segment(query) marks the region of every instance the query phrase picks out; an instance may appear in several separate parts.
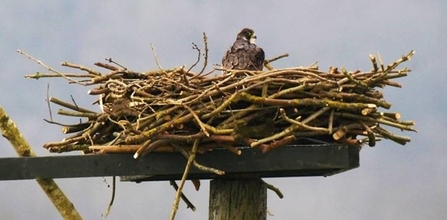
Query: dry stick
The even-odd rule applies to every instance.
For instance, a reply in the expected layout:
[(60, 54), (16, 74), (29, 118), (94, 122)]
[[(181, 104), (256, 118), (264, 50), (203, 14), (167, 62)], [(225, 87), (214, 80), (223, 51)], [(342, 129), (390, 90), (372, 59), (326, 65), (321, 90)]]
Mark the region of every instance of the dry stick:
[(282, 58), (287, 57), (290, 55), (287, 53), (285, 54), (283, 54), (278, 56), (264, 61), (263, 65), (268, 69), (270, 70), (274, 70), (273, 65), (272, 67), (270, 63)]
[(172, 121), (166, 122), (161, 125), (146, 131), (142, 132), (142, 134), (137, 135), (129, 137), (126, 137), (126, 143), (135, 143), (140, 141), (141, 140), (146, 140), (156, 134), (158, 134), (166, 130), (171, 127), (189, 122), (193, 117), (192, 114), (186, 114), (188, 115), (180, 116), (177, 118), (172, 119)]
[(238, 99), (248, 101), (254, 104), (259, 104), (279, 106), (307, 106), (324, 107), (326, 106), (337, 109), (356, 110), (368, 108), (373, 108), (377, 106), (375, 104), (361, 103), (347, 103), (325, 99), (321, 100), (311, 98), (297, 99), (278, 99), (264, 98), (257, 96), (244, 92), (238, 94), (237, 101)]
[[(63, 77), (59, 74), (43, 73), (37, 72), (34, 74), (29, 74), (24, 76), (25, 78), (30, 79), (50, 78)], [(64, 76), (72, 78), (89, 78), (93, 77), (92, 75), (88, 74), (67, 73), (64, 73)]]
[(380, 53), (376, 54), (378, 55), (379, 62), (381, 69), (381, 71), (382, 73), (386, 71), (385, 70), (382, 58), (381, 57)]
[(385, 137), (393, 141), (402, 145), (405, 145), (406, 143), (411, 141), (412, 140), (408, 137), (397, 135), (390, 132), (378, 126), (373, 129), (374, 130)]
[[(93, 75), (98, 76), (99, 76), (103, 75), (99, 72), (90, 68), (80, 65), (71, 63), (65, 61), (60, 64), (63, 66), (69, 67), (85, 71)], [(88, 77), (92, 77), (91, 75)]]
[(274, 142), (262, 148), (262, 152), (265, 153), (266, 153), (276, 148), (278, 148), (292, 143), (297, 140), (296, 139), (295, 135), (289, 135), (280, 140)]
[(265, 61), (266, 63), (270, 63), (275, 61), (289, 56), (289, 54), (287, 53), (280, 55), (272, 58)]
[(113, 71), (118, 70), (118, 67), (111, 65), (107, 63), (106, 63), (97, 62), (93, 64), (99, 67), (104, 68), (108, 70)]
[(268, 183), (263, 180), (260, 181), (264, 182), (265, 185), (266, 183), (267, 188), (275, 192), (280, 199), (283, 199), (284, 197), (283, 193), (278, 189), (280, 188), (278, 188), (273, 185)]
[[(224, 175), (225, 173), (226, 172), (217, 169), (205, 166), (200, 164), (195, 160), (194, 159), (193, 164), (197, 169), (207, 172), (212, 173), (219, 175)], [(190, 158), (191, 154), (186, 151), (186, 150), (179, 146), (175, 144), (172, 144), (177, 150), (178, 151), (184, 156), (188, 159)]]
[(329, 116), (328, 123), (328, 133), (329, 135), (333, 133), (333, 122), (335, 109), (332, 109)]
[(219, 129), (210, 125), (206, 124), (202, 123), (204, 124), (202, 124), (204, 128), (205, 128), (209, 131), (210, 131), (214, 134), (221, 135), (225, 135), (232, 134), (233, 130), (234, 129)]
[(66, 138), (60, 142), (49, 142), (44, 144), (43, 147), (47, 149), (54, 147), (59, 147), (70, 144), (76, 142), (84, 140), (84, 137), (82, 136), (75, 136), (77, 137), (67, 138)]
[(139, 148), (135, 153), (133, 156), (135, 160), (136, 159), (139, 158), (141, 154), (145, 151), (145, 149), (149, 147), (149, 146), (152, 142), (152, 140), (150, 139), (148, 140), (146, 140), (140, 148), (139, 146)]
[(212, 111), (212, 112), (202, 115), (202, 118), (207, 119), (211, 118), (211, 117), (216, 115), (221, 112), (231, 104), (238, 95), (240, 93), (236, 92), (235, 93), (230, 96), (231, 97), (226, 98), (226, 100), (217, 108)]
[[(273, 135), (256, 141), (251, 143), (250, 145), (251, 147), (255, 147), (268, 142), (272, 141), (291, 134), (300, 127), (296, 125), (291, 125), (283, 130), (283, 131)], [(323, 107), (323, 108), (313, 114), (309, 116), (304, 120), (301, 122), (304, 124), (306, 124), (313, 120), (317, 117), (319, 116), (330, 109), (329, 107)]]
[(356, 115), (351, 113), (340, 113), (336, 112), (335, 115), (346, 118), (355, 119), (370, 122), (375, 122), (386, 125), (394, 127), (405, 130), (413, 131), (418, 132), (410, 125), (405, 125), (398, 122), (394, 122), (385, 120), (381, 118), (373, 118), (365, 116)]
[(358, 102), (375, 104), (375, 105), (388, 109), (391, 107), (391, 104), (383, 100), (378, 99), (366, 96), (367, 95), (351, 93), (344, 92), (324, 91), (323, 90), (319, 92), (320, 97), (327, 97), (333, 99), (342, 100), (348, 102)]
[[(413, 51), (412, 49), (408, 54), (403, 56), (394, 62), (390, 65), (389, 64), (385, 70), (381, 59), (380, 54), (378, 55), (381, 66), (382, 71), (378, 77), (374, 79), (370, 79), (365, 82), (369, 85), (373, 85), (379, 82), (379, 81), (383, 81), (387, 76), (390, 71), (394, 70), (397, 66), (406, 61), (410, 60), (415, 53), (414, 49)], [(398, 84), (397, 87), (400, 87)], [(403, 72), (405, 72), (405, 68)]]
[(70, 116), (75, 117), (80, 117), (93, 118), (93, 119), (98, 117), (99, 116), (98, 113), (92, 113), (80, 112), (68, 111), (61, 109), (60, 109), (56, 112), (60, 115)]
[[(157, 139), (166, 139), (170, 140), (179, 141), (191, 142), (196, 140), (199, 139), (205, 138), (206, 136), (203, 132), (199, 132), (195, 134), (186, 135), (168, 134), (161, 134), (157, 135)], [(211, 137), (215, 136), (216, 135), (212, 135)]]
[(127, 68), (123, 65), (122, 65), (111, 58), (106, 58), (104, 59), (110, 63), (112, 63), (120, 67), (125, 70), (127, 70)]
[(77, 106), (61, 100), (54, 97), (50, 97), (49, 100), (51, 102), (64, 107), (80, 112), (96, 114), (99, 114), (95, 112), (84, 108), (77, 107)]
[(213, 173), (219, 175), (225, 175), (225, 171), (220, 170), (210, 167), (205, 166), (201, 164), (200, 164), (194, 160), (193, 163), (194, 166), (198, 169), (206, 172)]
[(347, 78), (352, 82), (355, 84), (356, 84), (362, 87), (366, 87), (365, 88), (369, 86), (361, 81), (357, 80), (352, 77), (352, 74), (348, 73), (346, 69), (343, 66), (342, 71), (343, 75)]
[[(192, 65), (191, 66), (186, 72), (187, 73), (189, 73), (192, 69), (193, 68), (200, 62), (201, 54), (202, 54), (200, 49), (195, 43), (191, 43), (193, 44), (193, 47), (191, 47), (195, 50), (197, 50), (198, 54), (198, 56), (196, 62)], [(188, 85), (188, 82), (186, 78), (186, 75), (182, 75), (184, 76), (184, 80)]]
[(92, 78), (91, 78), (90, 82), (91, 80), (90, 84), (96, 84), (107, 81), (107, 80), (111, 79), (116, 78), (121, 74), (125, 73), (127, 71), (124, 69), (118, 69), (101, 76), (96, 76)]
[(50, 103), (49, 90), (50, 86), (48, 82), (47, 86), (46, 99), (46, 101), (49, 113), (50, 119), (50, 121), (53, 121), (52, 114), (51, 106)]
[[(182, 100), (179, 101), (182, 103), (187, 104), (194, 103), (203, 99), (211, 97), (220, 93), (224, 92), (220, 87), (217, 91), (214, 87), (210, 87), (210, 88), (204, 90), (200, 95), (196, 95), (188, 97)], [(236, 75), (232, 74), (230, 75), (229, 75), (225, 78), (224, 79), (219, 81), (215, 86), (218, 86), (223, 84), (234, 78), (234, 76)], [(231, 84), (230, 87), (231, 89)]]
[(313, 131), (317, 131), (322, 132), (329, 133), (329, 129), (325, 128), (317, 127), (310, 126), (298, 121), (292, 119), (286, 116), (285, 111), (283, 108), (280, 108), (280, 112), (281, 118), (282, 118), (286, 121), (293, 125), (297, 125), (299, 127), (303, 128), (307, 130)]
[(191, 151), (191, 155), (190, 155), (186, 165), (185, 170), (182, 177), (180, 184), (175, 197), (173, 207), (171, 211), (170, 220), (174, 220), (176, 213), (178, 209), (178, 206), (180, 199), (182, 191), (184, 185), (189, 172), (191, 166), (193, 161), (195, 160), (196, 154), (197, 149), (200, 141), (199, 140), (195, 140)]
[(403, 56), (399, 59), (392, 63), (391, 65), (387, 66), (387, 69), (383, 72), (387, 72), (394, 69), (399, 65), (404, 62), (407, 61), (411, 60), (411, 59), (415, 53), (414, 49), (413, 51), (412, 49), (408, 54)]
[(384, 85), (391, 86), (399, 88), (402, 88), (402, 85), (399, 83), (387, 80), (385, 80), (381, 82), (383, 86)]
[(82, 123), (71, 125), (64, 125), (60, 123), (55, 122), (44, 119), (44, 121), (51, 124), (55, 124), (61, 126), (62, 126), (61, 131), (65, 134), (77, 132), (84, 131), (89, 128), (92, 124), (91, 122)]
[(193, 78), (196, 77), (200, 76), (204, 71), (207, 65), (208, 61), (208, 51), (209, 53), (208, 44), (208, 39), (205, 32), (203, 32), (203, 39), (205, 50), (204, 64), (200, 72), (193, 77)]
[(104, 215), (101, 216), (104, 218), (106, 218), (110, 212), (113, 204), (114, 203), (116, 188), (116, 176), (113, 176), (112, 179), (112, 196), (108, 206)]
[(153, 55), (156, 62), (156, 64), (160, 70), (163, 70), (163, 68), (162, 68), (157, 55), (154, 45), (152, 43), (150, 44)]
[[(244, 109), (247, 111), (241, 111), (236, 113), (229, 117), (223, 122), (218, 126), (221, 126), (226, 127), (222, 125), (228, 124), (232, 121), (233, 121), (239, 118), (243, 117), (249, 113), (250, 113), (250, 111), (254, 110), (260, 106), (256, 104), (253, 104), (248, 107)], [(303, 90), (307, 86), (303, 85), (301, 85), (287, 89), (281, 91), (271, 95), (267, 98), (269, 98), (273, 99), (281, 96), (284, 95), (296, 92)]]
[[(101, 151), (108, 154), (132, 154), (136, 152), (142, 145), (96, 145), (90, 146), (86, 145), (86, 148), (95, 151)], [(163, 145), (158, 147), (151, 152), (154, 152), (170, 153), (178, 151), (174, 144), (169, 144), (171, 145)], [(199, 148), (200, 151), (205, 151), (205, 149), (200, 147)]]
[[(181, 195), (181, 199), (187, 204), (187, 208), (191, 208), (192, 211), (195, 211), (196, 209), (196, 208), (190, 201), (182, 192)], [(177, 184), (174, 180), (170, 180), (170, 185), (173, 186), (173, 187), (177, 192), (179, 188)]]
[[(266, 72), (263, 74), (258, 75), (254, 75), (250, 77), (247, 77), (241, 80), (226, 86), (222, 87), (218, 90), (215, 90), (213, 86), (212, 88), (206, 90), (200, 95), (196, 97), (193, 97), (185, 99), (189, 105), (189, 103), (193, 103), (204, 99), (209, 97), (210, 96), (214, 96), (220, 93), (225, 92), (231, 89), (237, 88), (237, 87), (245, 85), (253, 81), (260, 80), (264, 80), (269, 77), (271, 76), (280, 75), (284, 73), (284, 72), (288, 73), (287, 71), (281, 70), (279, 71), (274, 71)], [(233, 74), (230, 74), (229, 77), (219, 82), (217, 85), (221, 85), (222, 84), (228, 80), (234, 78), (235, 74), (233, 73), (250, 73), (255, 74), (260, 72), (261, 71), (256, 71), (236, 70), (232, 70)]]
[(47, 69), (49, 71), (58, 74), (62, 77), (66, 79), (70, 82), (81, 85), (86, 85), (88, 84), (77, 82), (79, 81), (74, 80), (69, 77), (65, 76), (65, 75), (49, 66), (48, 66), (41, 61), (35, 58), (23, 51), (19, 50), (17, 50), (18, 53), (22, 55), (23, 55), (29, 59), (30, 59), (40, 65)]
[[(76, 142), (81, 142), (85, 140), (88, 140), (93, 134), (99, 130), (100, 130), (103, 125), (103, 121), (105, 117), (100, 117), (95, 120), (97, 121), (93, 123), (90, 128), (86, 129), (82, 134), (79, 134), (79, 133), (74, 136), (69, 138), (65, 138), (63, 141), (59, 142), (50, 142), (43, 145), (44, 148), (57, 147), (63, 146), (69, 144)], [(105, 116), (107, 115), (102, 115)]]
[(368, 139), (369, 139), (368, 141), (368, 145), (371, 147), (375, 146), (376, 142), (374, 133), (370, 127), (365, 123), (364, 122), (359, 120), (358, 123), (362, 125), (367, 133)]
[(138, 129), (146, 127), (153, 122), (152, 118), (155, 117), (155, 122), (159, 122), (163, 121), (161, 120), (160, 119), (176, 110), (177, 110), (182, 106), (176, 105), (178, 106), (174, 106), (167, 108), (169, 109), (160, 109), (156, 112), (143, 118), (139, 118), (136, 123), (136, 129)]
[(389, 72), (385, 77), (384, 75), (383, 80), (398, 78), (407, 76), (409, 71), (410, 73), (411, 71), (409, 69), (405, 68), (400, 70), (399, 70), (396, 72), (391, 73)]
[[(36, 178), (36, 180), (42, 189), (46, 194), (64, 219), (82, 219), (82, 218), (73, 205), (63, 192), (54, 181), (53, 179), (48, 179)], [(22, 157), (32, 157), (36, 156), (35, 152), (33, 151), (31, 147), (28, 143), (23, 137), (16, 125), (9, 117), (6, 113), (2, 107), (0, 107), (0, 130), (2, 131), (2, 135), (9, 141), (14, 148), (18, 155)]]
[(183, 104), (182, 106), (187, 109), (194, 118), (197, 123), (201, 129), (204, 134), (208, 137), (210, 136), (210, 135), (206, 128), (204, 123), (200, 120), (196, 113), (189, 107), (188, 106)]
[(369, 57), (372, 63), (373, 67), (373, 72), (378, 72), (378, 67), (376, 59), (374, 55), (370, 54)]
[(116, 153), (120, 153), (125, 154), (130, 153), (128, 154), (134, 153), (142, 146), (140, 145), (93, 145), (88, 147), (90, 150), (97, 151), (103, 151), (106, 153), (111, 153), (109, 154)]
[(89, 150), (89, 145), (84, 144), (80, 145), (76, 144), (69, 144), (67, 145), (66, 145), (58, 147), (49, 147), (48, 150), (49, 152), (54, 153), (59, 153), (75, 151), (84, 151)]
[(159, 148), (161, 147), (172, 146), (171, 141), (169, 140), (156, 140), (152, 143), (150, 143), (150, 145), (145, 149), (144, 150), (141, 154), (141, 156), (144, 156), (149, 153), (155, 151)]

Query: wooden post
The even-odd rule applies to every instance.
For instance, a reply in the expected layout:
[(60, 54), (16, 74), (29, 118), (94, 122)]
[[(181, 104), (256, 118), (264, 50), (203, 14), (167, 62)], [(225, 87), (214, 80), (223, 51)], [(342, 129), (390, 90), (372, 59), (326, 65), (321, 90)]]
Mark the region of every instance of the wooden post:
[(266, 184), (260, 179), (215, 179), (210, 182), (209, 215), (209, 220), (224, 220), (243, 219), (252, 220), (265, 220), (267, 211), (267, 191)]

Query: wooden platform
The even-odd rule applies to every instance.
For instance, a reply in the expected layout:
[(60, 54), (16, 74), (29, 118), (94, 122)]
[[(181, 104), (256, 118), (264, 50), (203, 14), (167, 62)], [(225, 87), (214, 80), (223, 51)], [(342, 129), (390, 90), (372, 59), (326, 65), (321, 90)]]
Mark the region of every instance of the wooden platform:
[[(113, 176), (121, 176), (121, 181), (138, 181), (177, 180), (181, 178), (187, 160), (180, 153), (152, 153), (136, 161), (130, 154), (96, 155), (63, 156), (8, 158), (0, 158), (0, 180), (12, 180), (42, 178), (67, 178)], [(238, 156), (224, 149), (218, 149), (197, 156), (196, 160), (203, 165), (226, 171), (225, 178), (230, 178), (279, 177), (308, 176), (327, 176), (359, 167), (359, 147), (330, 144), (307, 144), (305, 145), (293, 145), (280, 148), (264, 154), (257, 148), (242, 148), (242, 155)], [(188, 177), (190, 179), (212, 179), (218, 177), (214, 174), (208, 173), (192, 168)]]

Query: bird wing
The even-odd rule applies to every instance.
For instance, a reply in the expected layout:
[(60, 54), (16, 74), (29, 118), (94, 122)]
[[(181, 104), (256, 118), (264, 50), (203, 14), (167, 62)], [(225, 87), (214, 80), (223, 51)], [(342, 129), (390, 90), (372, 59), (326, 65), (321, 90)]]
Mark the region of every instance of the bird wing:
[(227, 69), (251, 70), (262, 70), (265, 57), (264, 51), (259, 47), (255, 44), (251, 44), (247, 42), (237, 40), (228, 51), (227, 51), (222, 60), (223, 67)]

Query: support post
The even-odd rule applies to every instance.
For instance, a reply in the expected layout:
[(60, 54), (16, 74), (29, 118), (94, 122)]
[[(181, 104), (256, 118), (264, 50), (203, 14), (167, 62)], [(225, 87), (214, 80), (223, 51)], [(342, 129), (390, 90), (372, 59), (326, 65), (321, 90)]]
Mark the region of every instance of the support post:
[(267, 191), (266, 184), (260, 179), (215, 179), (210, 182), (209, 215), (209, 220), (231, 220), (235, 219), (260, 220), (265, 220), (267, 211)]

